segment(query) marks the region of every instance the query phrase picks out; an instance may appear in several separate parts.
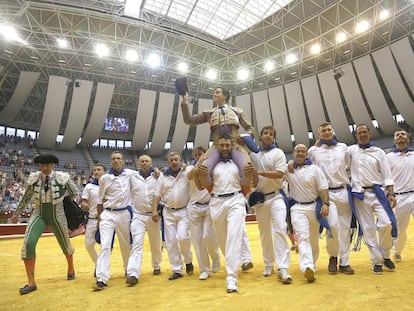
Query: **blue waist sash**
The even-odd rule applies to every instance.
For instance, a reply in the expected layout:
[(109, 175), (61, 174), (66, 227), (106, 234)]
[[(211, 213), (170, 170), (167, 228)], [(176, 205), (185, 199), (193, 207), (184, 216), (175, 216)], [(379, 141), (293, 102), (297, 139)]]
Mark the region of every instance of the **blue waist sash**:
[(378, 200), (384, 208), (387, 214), (390, 219), (392, 228), (391, 233), (392, 238), (397, 238), (398, 234), (397, 222), (391, 206), (387, 197), (385, 193), (382, 189), (380, 185), (373, 185), (372, 188)]

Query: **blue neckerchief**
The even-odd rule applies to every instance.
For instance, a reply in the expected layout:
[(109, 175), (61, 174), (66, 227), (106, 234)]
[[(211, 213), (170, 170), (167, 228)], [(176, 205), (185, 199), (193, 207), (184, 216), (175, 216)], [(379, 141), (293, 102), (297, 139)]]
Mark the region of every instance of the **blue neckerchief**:
[(259, 149), (260, 147), (260, 151), (268, 151), (276, 148), (276, 145), (274, 144), (272, 144), (266, 147), (265, 147), (260, 146)]
[(167, 168), (167, 169), (164, 174), (165, 175), (175, 175), (179, 173), (181, 169), (180, 167), (177, 171), (173, 171), (171, 168)]
[(368, 144), (358, 144), (359, 146), (359, 148), (365, 149), (375, 146), (373, 142), (370, 141)]
[(331, 141), (328, 141), (320, 139), (320, 144), (322, 145), (324, 144), (328, 146), (335, 145), (337, 145), (338, 142), (337, 141), (334, 137)]
[(145, 174), (141, 171), (143, 170), (140, 170), (138, 171), (139, 175), (140, 175), (145, 178), (149, 177), (154, 171), (154, 169), (152, 166), (151, 168), (147, 174)]
[(99, 183), (97, 179), (92, 179), (90, 182), (90, 183), (95, 185), (99, 185)]
[(220, 158), (219, 162), (220, 161), (226, 163), (227, 162), (231, 162), (232, 160), (232, 158)]
[(312, 163), (312, 161), (308, 158), (306, 158), (303, 164), (299, 165), (296, 161), (294, 161), (293, 166), (296, 170), (297, 167), (299, 167), (307, 165), (311, 165)]
[(393, 152), (396, 153), (405, 153), (410, 151), (414, 151), (414, 149), (409, 147), (406, 148), (402, 150), (397, 149), (397, 148), (394, 144), (393, 148)]
[(108, 174), (112, 174), (116, 176), (117, 176), (121, 175), (124, 171), (124, 169), (121, 169), (119, 172), (114, 170), (112, 167), (108, 172)]

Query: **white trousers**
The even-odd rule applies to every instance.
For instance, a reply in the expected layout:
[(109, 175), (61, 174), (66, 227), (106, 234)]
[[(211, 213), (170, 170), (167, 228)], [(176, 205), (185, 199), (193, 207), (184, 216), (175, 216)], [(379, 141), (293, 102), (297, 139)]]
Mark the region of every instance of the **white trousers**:
[[(392, 246), (391, 228), (391, 222), (384, 208), (377, 199), (375, 194), (372, 192), (365, 192), (363, 201), (356, 199), (354, 200), (359, 222), (361, 226), (366, 242), (370, 252), (370, 257), (372, 265), (383, 265), (383, 258), (390, 258), (390, 254)], [(377, 229), (378, 231), (378, 239), (377, 236)]]
[(85, 247), (91, 259), (95, 265), (96, 266), (98, 255), (96, 248), (95, 234), (97, 230), (97, 220), (95, 219), (88, 219), (85, 232)]
[(397, 206), (393, 210), (397, 220), (398, 230), (398, 237), (394, 245), (394, 250), (395, 254), (401, 255), (401, 253), (405, 246), (407, 241), (407, 228), (409, 224), (411, 214), (414, 218), (414, 193), (406, 193), (408, 194), (397, 195), (396, 198), (397, 202)]
[(210, 199), (210, 212), (214, 229), (216, 233), (217, 239), (221, 250), (225, 257), (227, 277), (227, 280), (237, 280), (238, 271), (240, 266), (242, 253), (241, 255), (243, 232), (245, 232), (245, 217), (246, 213), (245, 206), (245, 197), (241, 194), (237, 194), (231, 197), (216, 198), (216, 197)]
[(245, 225), (243, 225), (242, 241), (241, 250), (241, 264), (246, 263), (252, 262), (252, 257), (249, 239), (247, 233), (247, 231)]
[(311, 204), (296, 204), (291, 207), (291, 221), (298, 240), (300, 271), (305, 272), (306, 268), (310, 268), (314, 271), (316, 271), (316, 262), (319, 256), (319, 229), (320, 225), (316, 217), (316, 210), (315, 212), (316, 202)]
[(276, 260), (277, 267), (280, 269), (288, 269), (290, 264), (290, 249), (287, 240), (286, 206), (284, 202), (283, 197), (279, 194), (278, 194), (262, 203), (255, 206), (256, 216), (261, 239), (262, 253), (265, 266), (269, 267), (273, 267)]
[(177, 210), (173, 210), (168, 208), (164, 208), (163, 211), (164, 224), (165, 242), (171, 267), (173, 273), (183, 274), (183, 259), (185, 264), (192, 263), (191, 243), (189, 233), (189, 225), (188, 212), (187, 208)]
[(127, 266), (130, 253), (130, 228), (131, 216), (128, 210), (118, 211), (112, 211), (104, 209), (100, 216), (101, 218), (99, 226), (101, 243), (101, 250), (98, 256), (96, 270), (97, 281), (107, 283), (110, 277), (110, 260), (112, 240), (114, 231), (116, 232), (119, 243), (124, 266), (124, 271), (126, 271)]
[(132, 246), (128, 262), (127, 271), (127, 276), (133, 276), (139, 279), (141, 272), (141, 268), (144, 250), (144, 246), (145, 232), (148, 232), (148, 236), (151, 253), (151, 262), (153, 269), (160, 269), (162, 259), (160, 227), (160, 222), (153, 222), (151, 214), (146, 215), (135, 213), (134, 214), (131, 224)]
[(349, 203), (347, 189), (339, 189), (337, 190), (330, 190), (329, 193), (330, 202), (329, 213), (327, 217), (329, 225), (330, 225), (333, 238), (329, 238), (327, 234), (326, 245), (326, 249), (329, 256), (338, 257), (340, 266), (345, 266), (349, 265), (350, 241), (351, 232), (352, 210)]
[(220, 261), (217, 239), (212, 226), (209, 205), (207, 204), (189, 204), (188, 207), (189, 224), (190, 234), (199, 265), (199, 272), (210, 272), (210, 257), (213, 264)]

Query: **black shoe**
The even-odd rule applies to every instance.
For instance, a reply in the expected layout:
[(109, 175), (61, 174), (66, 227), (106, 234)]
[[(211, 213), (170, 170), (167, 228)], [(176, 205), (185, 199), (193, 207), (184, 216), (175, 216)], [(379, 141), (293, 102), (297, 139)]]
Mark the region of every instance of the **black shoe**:
[(153, 271), (153, 275), (160, 275), (161, 274), (161, 270), (159, 269), (154, 269)]
[(37, 286), (35, 285), (30, 285), (26, 284), (25, 286), (19, 289), (20, 294), (22, 295), (27, 294), (36, 290), (37, 290)]
[(96, 283), (95, 289), (97, 290), (101, 290), (105, 289), (108, 285), (103, 282), (99, 281)]
[(186, 271), (187, 275), (192, 275), (193, 273), (194, 268), (192, 263), (188, 263), (190, 264), (186, 264)]
[(339, 272), (346, 274), (351, 275), (355, 273), (354, 269), (351, 268), (350, 265), (345, 265), (347, 266), (339, 266)]
[(242, 271), (245, 272), (253, 268), (253, 263), (251, 262), (247, 262), (249, 263), (243, 263), (241, 267), (242, 267)]
[(75, 280), (76, 276), (75, 278), (75, 273), (71, 274), (67, 274), (67, 280)]
[(169, 278), (169, 280), (175, 280), (179, 278), (183, 277), (183, 275), (179, 273), (173, 273)]
[(384, 265), (387, 269), (389, 271), (395, 271), (395, 267), (396, 268), (393, 262), (388, 258), (386, 259), (384, 259)]
[(128, 276), (126, 280), (126, 283), (130, 285), (131, 287), (136, 285), (137, 283), (138, 285), (139, 279), (134, 276)]
[(376, 274), (380, 275), (383, 274), (383, 270), (382, 265), (379, 265), (377, 264), (373, 266), (373, 273)]
[(333, 257), (331, 256), (329, 260), (328, 271), (331, 274), (337, 274), (338, 270), (337, 263), (337, 257)]

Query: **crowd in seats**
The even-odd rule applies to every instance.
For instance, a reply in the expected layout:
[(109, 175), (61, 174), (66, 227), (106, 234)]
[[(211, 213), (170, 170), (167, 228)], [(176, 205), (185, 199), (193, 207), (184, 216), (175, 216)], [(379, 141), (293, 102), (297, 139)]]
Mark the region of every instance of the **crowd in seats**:
[(33, 149), (33, 141), (30, 137), (26, 138), (18, 137), (19, 136), (0, 135), (0, 165), (3, 166), (17, 167), (32, 166), (33, 164), (32, 147)]

